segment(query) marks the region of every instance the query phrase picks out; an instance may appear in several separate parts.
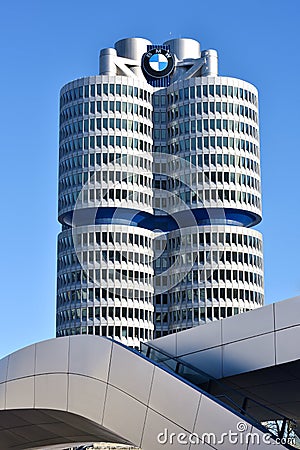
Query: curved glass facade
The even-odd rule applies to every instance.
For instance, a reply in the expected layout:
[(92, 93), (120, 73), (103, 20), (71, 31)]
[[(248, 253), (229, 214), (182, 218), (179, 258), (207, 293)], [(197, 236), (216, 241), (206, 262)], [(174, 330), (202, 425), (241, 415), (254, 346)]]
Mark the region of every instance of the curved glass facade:
[(128, 343), (132, 346), (138, 346), (139, 341), (150, 339), (153, 334), (153, 301), (152, 232), (135, 227), (112, 225), (91, 225), (83, 227), (70, 228), (60, 234), (58, 240), (57, 319), (57, 335), (61, 336), (67, 334), (93, 334), (105, 336), (110, 336)]
[(168, 41), (162, 48), (174, 54), (175, 65), (166, 78), (145, 78), (141, 65), (147, 49), (159, 52), (160, 48), (143, 39), (120, 40), (113, 49), (106, 49), (100, 53), (100, 75), (78, 79), (67, 84), (61, 89), (60, 106), (60, 129), (58, 217), (63, 229), (58, 238), (57, 318), (57, 336), (76, 334), (96, 334), (110, 337), (137, 348), (140, 342), (255, 308), (263, 304), (263, 271), (262, 238), (260, 233), (250, 228), (261, 221), (260, 161), (257, 89), (250, 84), (239, 79), (217, 76), (217, 53), (211, 50), (200, 52), (200, 44), (193, 40), (179, 39)]
[(139, 342), (153, 338), (153, 305), (152, 232), (135, 226), (127, 226), (136, 222), (135, 216), (141, 211), (149, 214), (153, 213), (152, 204), (152, 88), (144, 82), (124, 77), (97, 76), (79, 79), (68, 84), (61, 89), (60, 116), (60, 143), (58, 215), (64, 229), (58, 239), (57, 318), (57, 336), (73, 334), (95, 334), (112, 337), (136, 348)]
[(155, 315), (156, 329), (163, 333), (175, 332), (210, 321), (224, 318), (259, 307), (263, 304), (264, 293), (263, 286), (263, 260), (261, 234), (255, 230), (243, 227), (215, 225), (192, 227), (174, 231), (160, 237), (156, 243), (156, 250), (159, 255), (155, 261), (156, 276)]

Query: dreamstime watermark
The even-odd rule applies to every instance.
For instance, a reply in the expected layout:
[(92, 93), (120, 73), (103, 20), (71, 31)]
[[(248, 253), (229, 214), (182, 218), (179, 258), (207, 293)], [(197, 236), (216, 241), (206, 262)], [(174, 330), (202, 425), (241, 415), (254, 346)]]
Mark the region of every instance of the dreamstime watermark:
[(210, 445), (244, 445), (253, 444), (258, 445), (262, 444), (271, 445), (295, 445), (296, 441), (293, 437), (276, 438), (270, 433), (261, 433), (253, 431), (248, 431), (248, 424), (242, 421), (237, 423), (236, 430), (229, 430), (219, 434), (211, 432), (204, 432), (201, 434), (195, 433), (177, 433), (171, 432), (166, 428), (157, 435), (157, 442), (162, 445), (199, 445), (204, 442)]

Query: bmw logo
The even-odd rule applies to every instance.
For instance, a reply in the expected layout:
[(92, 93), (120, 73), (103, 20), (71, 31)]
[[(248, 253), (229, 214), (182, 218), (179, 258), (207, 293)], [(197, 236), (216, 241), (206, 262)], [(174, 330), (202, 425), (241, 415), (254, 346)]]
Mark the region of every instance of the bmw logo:
[(174, 68), (175, 63), (173, 55), (167, 50), (160, 48), (154, 48), (145, 53), (142, 58), (142, 67), (145, 74), (151, 77), (156, 78), (161, 78), (170, 75)]

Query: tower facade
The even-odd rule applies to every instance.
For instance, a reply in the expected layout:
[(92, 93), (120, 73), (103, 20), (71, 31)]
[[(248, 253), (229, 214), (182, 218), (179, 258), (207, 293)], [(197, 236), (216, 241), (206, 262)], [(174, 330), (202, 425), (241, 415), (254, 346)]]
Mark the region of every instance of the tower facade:
[(63, 228), (58, 238), (57, 315), (57, 337), (72, 334), (97, 334), (111, 337), (138, 348), (139, 342), (259, 307), (263, 304), (263, 263), (261, 234), (253, 228), (261, 219), (260, 162), (257, 89), (243, 80), (218, 76), (218, 58), (215, 50), (201, 51), (199, 42), (191, 39), (174, 39), (157, 46), (140, 37), (117, 41), (115, 48), (103, 49), (100, 54), (100, 75), (78, 79), (64, 86), (61, 91), (60, 109), (59, 186), (58, 216)]

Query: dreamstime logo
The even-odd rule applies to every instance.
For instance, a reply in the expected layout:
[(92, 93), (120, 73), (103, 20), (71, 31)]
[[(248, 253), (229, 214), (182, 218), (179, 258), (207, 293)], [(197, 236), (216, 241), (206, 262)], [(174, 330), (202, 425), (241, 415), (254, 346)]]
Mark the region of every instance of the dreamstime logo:
[(202, 434), (194, 433), (189, 434), (187, 433), (177, 433), (171, 432), (166, 428), (157, 435), (157, 442), (161, 445), (169, 444), (170, 445), (200, 445), (204, 442), (210, 445), (246, 445), (250, 444), (257, 445), (263, 444), (270, 445), (295, 445), (295, 438), (276, 438), (269, 433), (261, 433), (248, 431), (248, 424), (242, 421), (237, 423), (236, 430), (229, 430), (218, 435), (218, 434), (211, 432), (203, 432)]
[[(164, 158), (163, 171), (153, 173), (165, 182), (158, 187), (148, 187), (136, 193), (131, 185), (133, 179), (137, 179), (141, 175), (151, 175), (152, 172), (141, 172), (139, 168), (132, 167), (132, 171), (127, 170), (119, 181), (118, 189), (113, 181), (107, 184), (105, 191), (102, 185), (95, 176), (88, 180), (79, 193), (72, 216), (72, 235), (75, 251), (78, 259), (89, 280), (97, 286), (104, 287), (102, 278), (93, 275), (98, 272), (91, 269), (108, 267), (108, 262), (115, 262), (107, 259), (106, 252), (101, 252), (99, 261), (89, 260), (89, 252), (95, 250), (95, 240), (85, 243), (84, 248), (81, 239), (81, 234), (99, 231), (97, 225), (106, 223), (108, 238), (114, 249), (119, 262), (122, 262), (122, 270), (114, 267), (116, 277), (123, 281), (134, 281), (132, 274), (133, 270), (123, 270), (127, 265), (132, 267), (134, 252), (121, 252), (120, 242), (115, 242), (114, 233), (115, 225), (127, 225), (136, 224), (137, 217), (143, 214), (148, 215), (147, 227), (153, 243), (152, 247), (154, 251), (147, 251), (152, 259), (144, 269), (150, 273), (153, 267), (160, 266), (160, 270), (155, 273), (153, 281), (157, 294), (166, 292), (180, 283), (191, 271), (196, 262), (198, 255), (197, 251), (186, 250), (187, 238), (193, 233), (193, 228), (197, 234), (197, 220), (192, 210), (196, 208), (206, 212), (202, 224), (225, 223), (225, 213), (222, 207), (205, 209), (203, 200), (197, 189), (197, 181), (198, 167), (180, 157), (165, 154)], [(176, 243), (176, 247), (172, 254), (172, 258), (168, 258), (166, 231), (152, 226), (151, 218), (159, 223), (159, 217), (166, 217), (172, 225), (174, 231), (168, 231), (168, 237), (172, 237)], [(203, 265), (198, 264), (199, 282), (204, 278), (205, 269), (209, 267), (213, 272), (217, 265), (217, 261), (212, 261), (211, 252), (207, 250)], [(139, 194), (146, 194), (151, 199), (150, 192), (154, 199), (160, 199), (159, 208), (154, 205), (159, 213), (154, 216), (152, 206), (149, 201), (144, 203), (144, 210), (140, 211), (141, 203), (137, 199)], [(103, 218), (98, 215), (101, 208), (108, 208), (112, 216)], [(116, 159), (113, 166), (115, 174), (115, 167), (122, 162)], [(162, 278), (169, 280), (166, 284), (160, 282)], [(164, 266), (160, 265), (159, 260), (164, 261)], [(105, 288), (110, 291), (109, 282)], [(116, 195), (116, 188), (120, 191)], [(101, 193), (99, 197), (95, 192)], [(108, 170), (109, 174), (114, 173)], [(155, 244), (160, 241), (159, 245)]]

